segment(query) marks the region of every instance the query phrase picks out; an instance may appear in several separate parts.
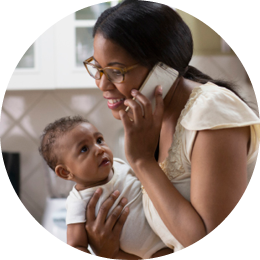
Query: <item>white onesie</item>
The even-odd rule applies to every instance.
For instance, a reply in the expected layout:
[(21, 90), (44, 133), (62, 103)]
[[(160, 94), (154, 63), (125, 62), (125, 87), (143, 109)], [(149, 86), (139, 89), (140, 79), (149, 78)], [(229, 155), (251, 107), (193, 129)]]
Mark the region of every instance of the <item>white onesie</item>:
[(96, 217), (101, 205), (115, 190), (119, 190), (120, 194), (117, 200), (109, 211), (108, 216), (109, 216), (111, 212), (123, 197), (128, 198), (128, 204), (124, 207), (128, 206), (130, 211), (121, 233), (120, 242), (120, 248), (127, 253), (133, 254), (145, 259), (149, 258), (156, 252), (161, 249), (166, 247), (159, 237), (152, 231), (145, 217), (143, 209), (141, 184), (129, 166), (122, 160), (114, 158), (113, 166), (114, 174), (110, 181), (103, 185), (94, 187), (81, 191), (77, 191), (74, 186), (67, 199), (67, 211), (66, 224), (81, 223), (86, 222), (86, 207), (88, 202), (98, 187), (102, 187), (103, 192), (97, 204), (95, 212)]

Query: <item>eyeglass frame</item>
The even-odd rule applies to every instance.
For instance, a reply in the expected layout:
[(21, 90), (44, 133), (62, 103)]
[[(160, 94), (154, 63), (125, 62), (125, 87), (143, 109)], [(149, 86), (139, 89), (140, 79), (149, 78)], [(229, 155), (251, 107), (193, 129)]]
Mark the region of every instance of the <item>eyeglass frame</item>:
[[(109, 81), (113, 83), (115, 82), (112, 81), (110, 80), (106, 72), (104, 71), (107, 69), (115, 69), (120, 71), (123, 77), (123, 80), (120, 82), (116, 82), (114, 83), (120, 84), (120, 83), (124, 82), (125, 78), (125, 74), (129, 71), (133, 69), (139, 65), (139, 63), (136, 64), (129, 67), (119, 68), (121, 67), (108, 66), (104, 68), (99, 68), (95, 65), (90, 63), (91, 61), (95, 60), (93, 56), (89, 57), (91, 58), (86, 59), (83, 63), (88, 72), (91, 77), (95, 79), (100, 80), (103, 74), (104, 74)], [(95, 78), (95, 77), (91, 75), (90, 71), (88, 69), (87, 65), (89, 65), (96, 68), (99, 72), (99, 74), (100, 78)]]

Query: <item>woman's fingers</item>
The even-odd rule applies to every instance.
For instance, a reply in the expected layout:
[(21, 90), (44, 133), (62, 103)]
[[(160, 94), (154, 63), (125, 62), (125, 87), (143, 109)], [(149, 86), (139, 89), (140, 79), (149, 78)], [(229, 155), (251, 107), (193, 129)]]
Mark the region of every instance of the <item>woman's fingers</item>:
[(129, 126), (133, 124), (132, 118), (131, 120), (127, 114), (129, 112), (126, 112), (122, 110), (120, 110), (119, 113), (119, 115), (125, 129), (126, 131), (129, 127)]
[(146, 118), (146, 119), (150, 119), (150, 118), (152, 115), (152, 105), (149, 99), (140, 92), (134, 89), (131, 92), (132, 95), (136, 98), (136, 102), (140, 104), (139, 105), (143, 111), (143, 112), (142, 116)]
[(127, 206), (123, 211), (121, 215), (117, 221), (113, 230), (114, 231), (114, 235), (117, 235), (115, 236), (120, 237), (121, 232), (127, 218), (129, 213), (129, 209)]
[(95, 214), (95, 210), (97, 202), (99, 199), (103, 191), (102, 188), (98, 188), (93, 195), (89, 201), (87, 205), (86, 215), (86, 219), (89, 221), (94, 221), (96, 219)]
[(132, 112), (132, 116), (129, 116), (133, 118), (134, 122), (138, 122), (143, 116), (143, 111), (142, 104), (140, 104), (137, 100), (127, 99), (127, 101), (126, 99), (124, 103), (127, 107), (128, 105), (130, 109), (131, 110), (127, 112), (129, 113), (130, 111)]
[(123, 209), (127, 203), (127, 199), (125, 198), (123, 198), (119, 203), (117, 207), (115, 207), (115, 208), (111, 213), (106, 222), (106, 225), (110, 228), (108, 229), (113, 229), (113, 228), (119, 217), (122, 212)]
[(120, 193), (118, 190), (116, 190), (104, 201), (100, 207), (98, 214), (96, 219), (98, 223), (105, 223), (105, 221), (107, 217), (109, 211), (115, 202), (118, 197)]
[[(142, 117), (146, 118), (146, 119), (150, 120), (153, 115), (153, 111), (152, 110), (153, 108), (151, 103), (149, 99), (140, 92), (134, 89), (131, 91), (131, 95), (136, 99), (134, 100), (127, 100), (126, 99), (125, 104), (130, 107), (134, 116), (134, 121), (138, 122), (138, 120)], [(162, 91), (162, 87), (158, 85), (155, 89), (155, 104), (156, 104), (154, 112), (155, 115), (161, 117), (163, 113), (163, 106)]]
[(156, 104), (154, 114), (155, 124), (158, 124), (161, 128), (161, 123), (164, 111), (164, 104), (162, 96), (162, 86), (157, 86), (155, 90), (155, 94)]

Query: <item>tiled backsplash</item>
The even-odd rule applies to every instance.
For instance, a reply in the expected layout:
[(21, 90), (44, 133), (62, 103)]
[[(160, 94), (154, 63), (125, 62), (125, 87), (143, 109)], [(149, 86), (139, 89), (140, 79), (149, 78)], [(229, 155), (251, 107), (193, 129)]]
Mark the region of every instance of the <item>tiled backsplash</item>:
[[(21, 201), (38, 222), (41, 222), (45, 204), (46, 197), (52, 194), (57, 196), (62, 195), (60, 190), (67, 190), (71, 187), (60, 185), (66, 185), (59, 182), (59, 189), (50, 191), (47, 185), (50, 181), (57, 182), (54, 172), (52, 178), (48, 179), (49, 174), (38, 152), (39, 138), (41, 132), (47, 124), (61, 117), (69, 115), (81, 115), (87, 118), (91, 122), (103, 133), (108, 144), (112, 149), (115, 156), (124, 159), (122, 143), (123, 133), (123, 128), (121, 122), (114, 119), (103, 98), (99, 90), (95, 89), (72, 89), (68, 90), (22, 91), (7, 91), (3, 103), (0, 130), (2, 151), (20, 152), (21, 156), (21, 180), (20, 195)], [(256, 105), (256, 102), (253, 90), (250, 84), (245, 71), (238, 59), (234, 56), (216, 56), (212, 57), (194, 57), (191, 64), (213, 77), (226, 79), (234, 81), (240, 85), (245, 85), (244, 89), (241, 93), (244, 98)]]
[(95, 89), (87, 90), (76, 90), (30, 91), (7, 91), (4, 98), (2, 113), (1, 128), (2, 150), (10, 152), (21, 152), (21, 179), (20, 196), (21, 200), (30, 213), (35, 217), (37, 221), (41, 222), (46, 197), (52, 195), (56, 196), (69, 195), (62, 192), (61, 185), (68, 190), (62, 180), (55, 180), (56, 176), (54, 173), (51, 179), (52, 183), (56, 183), (56, 188), (51, 191), (47, 185), (50, 182), (48, 170), (38, 152), (39, 141), (39, 137), (42, 131), (47, 124), (61, 117), (71, 115), (80, 115), (85, 117), (97, 127), (104, 135), (105, 139), (110, 147), (112, 147), (115, 156), (123, 157), (118, 149), (118, 137), (122, 130), (122, 125), (120, 121), (114, 119), (106, 104), (99, 90)]

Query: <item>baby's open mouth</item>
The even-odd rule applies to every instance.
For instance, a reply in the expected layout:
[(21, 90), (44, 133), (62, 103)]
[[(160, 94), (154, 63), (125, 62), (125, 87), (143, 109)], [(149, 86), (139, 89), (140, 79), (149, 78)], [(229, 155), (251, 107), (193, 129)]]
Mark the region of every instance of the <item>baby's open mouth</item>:
[(109, 159), (105, 158), (101, 161), (101, 162), (99, 166), (105, 166), (109, 164), (110, 163)]

